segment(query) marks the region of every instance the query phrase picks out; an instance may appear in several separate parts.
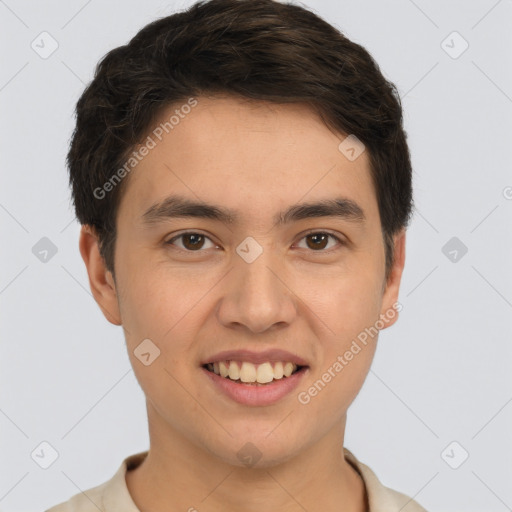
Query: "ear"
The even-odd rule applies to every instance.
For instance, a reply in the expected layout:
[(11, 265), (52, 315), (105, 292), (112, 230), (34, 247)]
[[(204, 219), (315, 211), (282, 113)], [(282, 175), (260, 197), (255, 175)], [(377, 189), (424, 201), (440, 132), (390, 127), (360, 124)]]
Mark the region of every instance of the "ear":
[(404, 227), (399, 233), (394, 236), (394, 261), (387, 281), (385, 285), (380, 315), (380, 319), (384, 322), (386, 328), (394, 324), (398, 318), (398, 312), (402, 309), (402, 305), (398, 303), (399, 291), (403, 269), (404, 269), (405, 257), (406, 233)]
[(93, 227), (86, 225), (82, 225), (79, 241), (79, 248), (88, 272), (90, 288), (95, 299), (107, 320), (115, 325), (122, 325), (114, 279), (111, 272), (106, 267), (105, 262), (99, 251), (99, 239)]

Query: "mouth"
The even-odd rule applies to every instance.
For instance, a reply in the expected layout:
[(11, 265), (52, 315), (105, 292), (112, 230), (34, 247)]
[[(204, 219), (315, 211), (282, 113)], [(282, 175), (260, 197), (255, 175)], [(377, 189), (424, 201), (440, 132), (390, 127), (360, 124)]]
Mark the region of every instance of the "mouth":
[(307, 366), (296, 364), (290, 361), (266, 361), (259, 364), (255, 364), (247, 361), (229, 360), (225, 360), (206, 363), (201, 366), (207, 371), (227, 380), (234, 383), (256, 386), (266, 386), (275, 382), (283, 381), (308, 368)]
[(246, 406), (257, 407), (270, 406), (290, 397), (301, 381), (307, 377), (309, 370), (309, 366), (301, 365), (287, 361), (264, 361), (260, 360), (259, 364), (250, 362), (230, 359), (223, 359), (201, 365), (201, 370), (214, 390), (219, 392), (230, 400)]

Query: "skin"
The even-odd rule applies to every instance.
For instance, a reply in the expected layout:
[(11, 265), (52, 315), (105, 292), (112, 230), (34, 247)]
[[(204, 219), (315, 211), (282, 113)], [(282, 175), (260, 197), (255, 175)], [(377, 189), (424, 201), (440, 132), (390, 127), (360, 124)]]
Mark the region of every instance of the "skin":
[[(83, 225), (80, 237), (80, 250), (88, 271), (92, 293), (108, 321), (123, 326), (132, 367), (146, 396), (150, 441), (149, 455), (139, 467), (126, 474), (127, 487), (138, 509), (159, 512), (180, 510), (257, 512), (264, 505), (267, 510), (363, 512), (367, 507), (364, 483), (342, 454), (347, 409), (361, 389), (374, 357), (376, 336), (306, 406), (298, 402), (297, 393), (308, 389), (350, 346), (357, 335), (386, 315), (384, 329), (397, 321), (387, 315), (397, 301), (405, 256), (405, 231), (395, 236), (395, 261), (389, 279), (385, 283), (385, 255), (377, 203), (366, 152), (351, 163), (337, 148), (346, 135), (331, 132), (306, 105), (253, 102), (227, 96), (199, 97), (197, 106), (138, 164), (129, 179), (118, 213), (114, 280), (99, 253), (97, 237), (92, 229)], [(220, 351), (245, 348), (257, 351), (280, 347), (306, 359), (310, 367), (298, 389), (270, 407), (243, 406), (220, 394), (201, 373), (200, 362)], [(171, 219), (148, 228), (141, 221), (142, 212), (171, 193), (228, 207), (239, 212), (240, 221), (230, 225), (207, 219)], [(272, 216), (289, 205), (340, 196), (352, 199), (363, 208), (366, 219), (363, 225), (334, 217), (308, 218), (273, 229)], [(263, 253), (250, 265), (237, 254), (236, 247), (249, 235), (263, 247)], [(134, 355), (135, 348), (148, 337), (162, 352), (150, 366), (144, 366)], [(249, 441), (263, 454), (255, 467), (245, 467), (236, 454)], [(185, 229), (208, 236), (196, 249), (183, 237), (164, 244)], [(306, 236), (309, 230), (334, 232), (345, 244), (330, 238), (322, 245)], [(161, 114), (167, 120), (175, 106)]]

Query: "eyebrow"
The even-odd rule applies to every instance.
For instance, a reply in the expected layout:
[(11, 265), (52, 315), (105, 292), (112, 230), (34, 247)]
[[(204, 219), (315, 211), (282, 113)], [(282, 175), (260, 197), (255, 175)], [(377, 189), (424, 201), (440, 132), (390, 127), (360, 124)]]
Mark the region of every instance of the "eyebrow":
[[(239, 215), (236, 211), (217, 205), (209, 204), (205, 202), (192, 200), (179, 195), (171, 195), (160, 202), (154, 204), (145, 211), (141, 217), (144, 225), (150, 226), (173, 218), (193, 218), (210, 219), (230, 225), (237, 223)], [(328, 199), (312, 202), (292, 205), (287, 209), (276, 214), (273, 219), (274, 227), (309, 218), (326, 217), (336, 217), (357, 224), (363, 224), (366, 219), (363, 209), (353, 200), (342, 197)]]

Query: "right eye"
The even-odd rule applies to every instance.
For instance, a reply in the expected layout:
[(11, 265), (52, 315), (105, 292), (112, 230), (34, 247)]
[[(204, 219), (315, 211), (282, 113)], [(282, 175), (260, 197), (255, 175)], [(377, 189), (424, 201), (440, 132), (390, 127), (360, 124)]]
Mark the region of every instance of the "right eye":
[(205, 240), (209, 240), (213, 247), (216, 247), (213, 243), (210, 238), (203, 234), (197, 232), (189, 231), (175, 236), (164, 243), (167, 245), (177, 245), (173, 242), (180, 239), (184, 239), (181, 243), (181, 248), (178, 244), (179, 249), (183, 250), (187, 252), (202, 252), (200, 251), (204, 246)]

